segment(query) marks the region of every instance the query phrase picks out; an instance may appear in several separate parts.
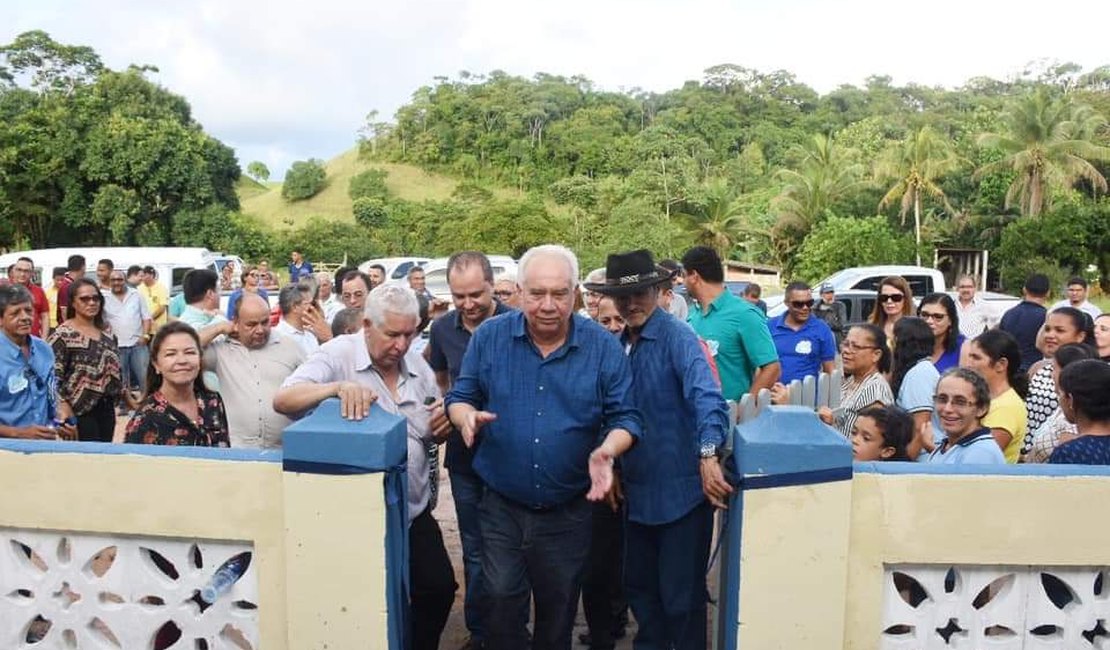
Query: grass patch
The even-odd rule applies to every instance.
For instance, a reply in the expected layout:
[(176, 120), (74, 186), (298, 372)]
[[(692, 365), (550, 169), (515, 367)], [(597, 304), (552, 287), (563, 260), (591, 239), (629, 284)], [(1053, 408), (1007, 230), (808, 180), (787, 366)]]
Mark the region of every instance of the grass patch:
[(410, 165), (362, 161), (358, 157), (358, 150), (356, 146), (326, 163), (327, 178), (325, 188), (315, 196), (303, 201), (287, 202), (281, 195), (281, 182), (268, 182), (269, 188), (248, 179), (252, 185), (247, 185), (241, 180), (238, 189), (242, 211), (272, 228), (288, 228), (300, 226), (311, 217), (317, 216), (336, 221), (353, 223), (352, 203), (348, 195), (348, 186), (352, 177), (367, 169), (382, 169), (388, 172), (387, 185), (394, 196), (409, 201), (442, 200), (449, 199), (458, 182), (448, 177), (430, 173)]

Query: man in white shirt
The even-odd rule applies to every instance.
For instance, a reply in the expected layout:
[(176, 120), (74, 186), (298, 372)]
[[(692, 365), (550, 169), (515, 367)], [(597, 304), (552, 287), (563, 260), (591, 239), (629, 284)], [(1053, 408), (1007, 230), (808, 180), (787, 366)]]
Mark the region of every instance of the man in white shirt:
[(333, 279), (330, 273), (323, 272), (317, 272), (315, 275), (318, 287), (318, 297), (325, 319), (330, 326), (333, 322), (336, 315), (346, 307), (333, 290)]
[(319, 347), (319, 342), (314, 334), (304, 326), (303, 317), (305, 309), (311, 302), (311, 296), (307, 296), (298, 284), (289, 284), (282, 288), (279, 294), (279, 308), (283, 317), (274, 329), (277, 333), (294, 341), (298, 344), (307, 357)]
[(1086, 313), (1093, 319), (1102, 314), (1102, 310), (1087, 299), (1088, 295), (1088, 284), (1086, 280), (1078, 275), (1069, 279), (1066, 286), (1066, 292), (1067, 298), (1056, 303), (1052, 307), (1049, 311), (1068, 306), (1078, 309)]
[(152, 318), (147, 302), (139, 292), (127, 285), (124, 270), (114, 268), (109, 275), (109, 291), (104, 292), (104, 316), (117, 340), (124, 386), (129, 389), (135, 387), (141, 390), (145, 384), (146, 371), (149, 361), (149, 351), (147, 345), (150, 341), (152, 326)]
[(992, 326), (988, 313), (982, 299), (977, 296), (977, 287), (975, 279), (971, 275), (963, 274), (956, 279), (957, 298), (955, 302), (958, 314), (960, 333), (969, 339), (976, 337)]

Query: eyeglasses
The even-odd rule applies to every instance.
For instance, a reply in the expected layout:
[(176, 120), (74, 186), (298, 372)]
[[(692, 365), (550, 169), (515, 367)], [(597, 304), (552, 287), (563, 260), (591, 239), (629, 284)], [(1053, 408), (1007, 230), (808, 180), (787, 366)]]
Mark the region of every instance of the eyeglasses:
[(920, 312), (920, 317), (925, 320), (938, 322), (942, 321), (946, 318), (947, 314), (943, 313), (927, 312)]
[(789, 301), (789, 305), (795, 309), (799, 310), (812, 308), (812, 301)]
[(963, 409), (975, 406), (977, 402), (969, 400), (961, 396), (957, 396), (951, 397), (944, 394), (938, 394), (933, 396), (933, 401), (936, 406), (942, 406), (950, 404), (955, 408), (959, 409)]
[(843, 341), (840, 346), (842, 350), (853, 352), (856, 352), (867, 349), (879, 349), (878, 346), (873, 346), (859, 345), (853, 342), (847, 341)]
[(878, 301), (881, 303), (891, 302), (896, 303), (901, 303), (904, 298), (903, 294), (897, 293), (899, 294), (882, 294), (878, 297)]
[(503, 290), (501, 291), (494, 291), (493, 294), (495, 297), (502, 298), (508, 298), (512, 296), (514, 292), (507, 290)]

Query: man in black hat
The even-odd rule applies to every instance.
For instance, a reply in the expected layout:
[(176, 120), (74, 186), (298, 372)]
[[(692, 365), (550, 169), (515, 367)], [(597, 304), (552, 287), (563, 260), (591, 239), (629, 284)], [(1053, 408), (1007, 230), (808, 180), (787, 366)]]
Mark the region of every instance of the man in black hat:
[(651, 431), (624, 456), (622, 482), (627, 504), (625, 594), (639, 625), (635, 647), (690, 649), (706, 648), (706, 568), (711, 543), (713, 506), (724, 508), (731, 488), (723, 477), (718, 457), (728, 426), (727, 407), (693, 330), (657, 306), (661, 284), (669, 282), (673, 272), (654, 264), (650, 251), (640, 250), (608, 256), (605, 283), (585, 284), (587, 289), (612, 297), (627, 325), (621, 340), (628, 352), (633, 378), (633, 400)]

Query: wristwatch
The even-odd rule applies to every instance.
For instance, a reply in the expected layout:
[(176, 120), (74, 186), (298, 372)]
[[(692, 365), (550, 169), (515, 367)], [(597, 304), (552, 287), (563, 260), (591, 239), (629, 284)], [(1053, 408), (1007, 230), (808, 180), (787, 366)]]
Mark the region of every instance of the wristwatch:
[(719, 456), (719, 451), (717, 447), (713, 445), (709, 444), (701, 446), (699, 451), (699, 455), (701, 459), (715, 458)]

